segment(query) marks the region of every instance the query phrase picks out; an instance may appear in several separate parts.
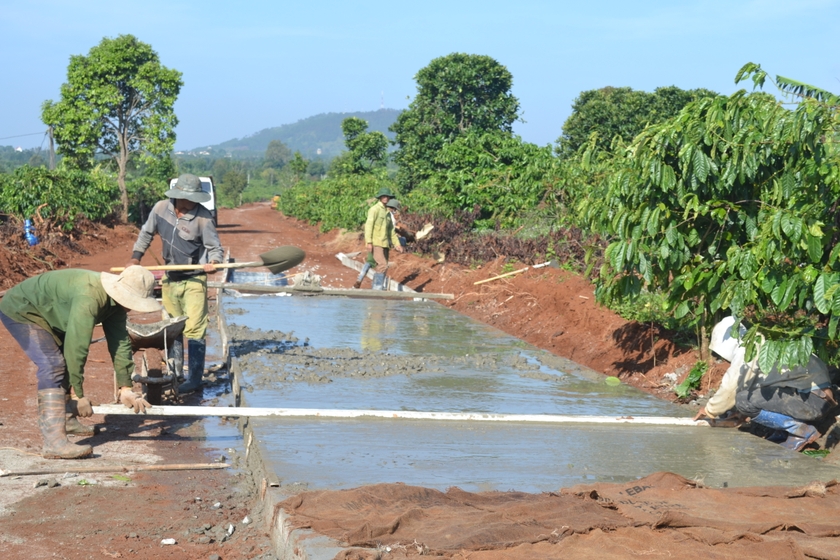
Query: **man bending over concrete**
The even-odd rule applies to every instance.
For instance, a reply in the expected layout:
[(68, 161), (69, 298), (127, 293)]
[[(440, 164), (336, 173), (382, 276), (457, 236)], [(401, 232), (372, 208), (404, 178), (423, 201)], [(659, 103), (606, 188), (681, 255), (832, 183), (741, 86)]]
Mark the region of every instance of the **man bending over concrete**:
[(67, 440), (67, 434), (87, 436), (95, 434), (93, 428), (78, 422), (77, 416), (88, 417), (93, 415), (92, 404), (83, 389), (84, 371), (95, 325), (101, 324), (112, 360), (118, 386), (120, 402), (142, 413), (150, 404), (132, 390), (131, 376), (134, 368), (131, 345), (126, 326), (127, 309), (143, 312), (160, 311), (160, 306), (153, 296), (155, 279), (150, 271), (138, 266), (131, 266), (119, 275), (76, 269), (50, 271), (28, 279), (10, 289), (0, 301), (0, 320), (37, 368), (39, 426), (44, 440), (42, 456), (49, 459), (76, 459), (91, 456), (92, 448), (88, 445), (77, 445)]
[(813, 354), (807, 365), (790, 368), (776, 364), (767, 374), (759, 370), (757, 357), (749, 363), (745, 362), (745, 349), (741, 344), (741, 338), (747, 330), (740, 324), (738, 336), (731, 335), (736, 319), (730, 316), (721, 321), (713, 328), (710, 349), (731, 364), (722, 380), (720, 387), (708, 402), (695, 416), (695, 421), (704, 417), (717, 418), (734, 409), (753, 422), (778, 431), (785, 437), (780, 445), (794, 451), (801, 451), (820, 436), (819, 431), (809, 423), (818, 421), (830, 413), (836, 404), (826, 364)]

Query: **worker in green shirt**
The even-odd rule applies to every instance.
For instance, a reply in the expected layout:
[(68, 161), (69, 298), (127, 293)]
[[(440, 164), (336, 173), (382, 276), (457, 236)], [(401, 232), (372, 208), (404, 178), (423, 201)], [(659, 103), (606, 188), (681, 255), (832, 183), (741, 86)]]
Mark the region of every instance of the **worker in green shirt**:
[(161, 305), (153, 298), (154, 276), (141, 266), (130, 266), (119, 275), (76, 269), (50, 271), (28, 279), (8, 290), (0, 302), (0, 320), (37, 368), (39, 424), (44, 440), (43, 458), (77, 459), (92, 455), (92, 446), (74, 444), (67, 440), (67, 434), (92, 435), (93, 429), (78, 422), (75, 416), (88, 417), (93, 415), (92, 404), (83, 389), (84, 371), (94, 328), (98, 324), (102, 325), (114, 368), (119, 389), (119, 402), (141, 413), (150, 405), (132, 390), (131, 374), (134, 369), (131, 344), (126, 327), (127, 310), (146, 312), (160, 311)]
[(395, 248), (399, 253), (404, 251), (395, 231), (393, 219), (386, 205), (394, 196), (390, 189), (383, 187), (376, 194), (377, 202), (368, 210), (364, 233), (366, 248), (368, 252), (372, 254), (376, 263), (375, 272), (372, 282), (374, 290), (384, 290), (390, 249)]

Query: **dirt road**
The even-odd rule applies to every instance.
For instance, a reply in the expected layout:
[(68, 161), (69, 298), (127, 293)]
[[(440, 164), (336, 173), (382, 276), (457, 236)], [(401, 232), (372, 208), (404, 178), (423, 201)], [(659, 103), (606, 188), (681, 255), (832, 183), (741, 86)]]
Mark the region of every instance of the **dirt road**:
[[(207, 559), (272, 558), (250, 479), (235, 468), (210, 471), (160, 472), (130, 472), (131, 465), (167, 463), (213, 463), (223, 456), (234, 465), (242, 447), (234, 427), (222, 441), (207, 441), (203, 421), (147, 420), (138, 417), (92, 418), (104, 431), (90, 439), (96, 457), (85, 461), (43, 461), (39, 456), (41, 441), (36, 422), (36, 392), (34, 367), (4, 329), (0, 329), (0, 470), (56, 467), (72, 474), (0, 479), (0, 558), (108, 558)], [(502, 260), (471, 269), (409, 255), (396, 256), (390, 276), (420, 291), (454, 293), (457, 299), (447, 305), (545, 349), (631, 383), (666, 398), (671, 392), (661, 380), (665, 372), (685, 373), (696, 358), (670, 342), (666, 335), (626, 321), (595, 304), (591, 284), (571, 273), (547, 267), (475, 287), (474, 282), (502, 273)], [(252, 260), (262, 252), (280, 245), (297, 245), (306, 251), (307, 259), (301, 267), (321, 276), (324, 287), (351, 287), (355, 274), (336, 259), (335, 253), (363, 250), (358, 234), (321, 233), (315, 228), (281, 216), (264, 203), (219, 211), (221, 242), (238, 261)], [(69, 243), (44, 241), (23, 264), (17, 261), (29, 248), (0, 252), (0, 265), (7, 273), (1, 286), (5, 288), (42, 270), (42, 261), (99, 271), (126, 264), (137, 233), (136, 228), (121, 226), (110, 229), (93, 229)], [(104, 344), (93, 344), (86, 372), (86, 393), (95, 402), (113, 402), (113, 374)], [(127, 474), (72, 475), (73, 469), (100, 464), (125, 466)], [(142, 264), (153, 264), (160, 247), (154, 243)], [(164, 539), (174, 539), (176, 544), (161, 544)], [(208, 364), (219, 357), (208, 356)], [(200, 404), (196, 398), (186, 404)]]

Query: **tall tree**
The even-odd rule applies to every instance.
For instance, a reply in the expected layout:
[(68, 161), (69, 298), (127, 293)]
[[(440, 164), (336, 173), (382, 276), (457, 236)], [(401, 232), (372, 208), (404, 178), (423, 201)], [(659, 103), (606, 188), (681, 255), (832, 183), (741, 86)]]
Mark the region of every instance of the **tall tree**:
[[(806, 363), (813, 350), (830, 363), (837, 363), (840, 344), (840, 218), (836, 209), (840, 191), (840, 154), (831, 140), (836, 132), (837, 108), (815, 96), (808, 96), (792, 111), (770, 94), (739, 91), (728, 97), (705, 98), (688, 104), (675, 118), (645, 130), (634, 139), (630, 149), (615, 155), (614, 171), (605, 188), (582, 203), (582, 209), (598, 229), (610, 238), (596, 293), (602, 302), (639, 293), (643, 286), (664, 290), (676, 318), (691, 320), (701, 330), (722, 314), (732, 314), (748, 323), (747, 346), (749, 360), (758, 336), (766, 340), (758, 356), (761, 369), (766, 372), (777, 362), (791, 366)], [(752, 75), (760, 86), (764, 78), (758, 65), (747, 65), (737, 74), (736, 82)]]
[(219, 192), (220, 196), (232, 204), (235, 208), (240, 203), (239, 197), (248, 185), (248, 177), (246, 172), (240, 169), (231, 168), (222, 175), (219, 184)]
[(296, 178), (296, 182), (304, 179), (306, 175), (309, 164), (308, 160), (304, 159), (300, 152), (296, 151), (293, 158), (289, 163), (289, 165)]
[(64, 157), (64, 164), (87, 169), (98, 155), (114, 159), (118, 169), (118, 181), (122, 205), (121, 220), (127, 221), (129, 204), (126, 182), (126, 173), (129, 161), (134, 155), (146, 162), (169, 155), (175, 142), (174, 129), (178, 123), (173, 107), (182, 86), (181, 73), (161, 65), (158, 55), (150, 46), (131, 35), (121, 35), (115, 39), (105, 38), (86, 55), (71, 56), (66, 83), (61, 86), (61, 98), (57, 103), (47, 99), (42, 106), (42, 121), (53, 128), (59, 151)]
[(276, 139), (270, 141), (266, 149), (263, 166), (267, 169), (281, 170), (293, 157), (290, 148), (281, 141)]
[(401, 114), (390, 130), (396, 133), (396, 142), (399, 146), (393, 158), (399, 166), (397, 178), (404, 193), (416, 187), (437, 169), (436, 156), (444, 146), (468, 131), (479, 133), (498, 131), (511, 134), (513, 122), (518, 118), (519, 102), (511, 93), (512, 75), (505, 67), (489, 56), (455, 53), (434, 59), (416, 75), (418, 92), (408, 109)]
[(333, 160), (330, 170), (331, 175), (364, 174), (386, 166), (388, 139), (382, 132), (377, 131), (367, 132), (368, 124), (365, 120), (355, 117), (349, 117), (342, 121), (342, 129), (345, 139), (345, 144), (348, 150)]
[(647, 126), (661, 123), (673, 117), (688, 103), (700, 98), (717, 96), (715, 92), (705, 89), (683, 90), (674, 86), (657, 88), (653, 93), (634, 90), (628, 87), (606, 87), (582, 92), (572, 105), (572, 113), (563, 125), (563, 134), (557, 141), (559, 145), (557, 151), (560, 156), (568, 157), (586, 143), (592, 133), (597, 133), (596, 145), (601, 149), (608, 149), (615, 137), (621, 138), (627, 144)]

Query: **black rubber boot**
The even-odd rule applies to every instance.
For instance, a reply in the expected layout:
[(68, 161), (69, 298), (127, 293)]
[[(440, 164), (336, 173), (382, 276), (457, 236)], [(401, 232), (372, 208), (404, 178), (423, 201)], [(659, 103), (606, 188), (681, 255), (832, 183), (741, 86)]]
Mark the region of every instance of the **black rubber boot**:
[(176, 379), (181, 380), (184, 376), (184, 337), (181, 336), (174, 340), (168, 350), (167, 362), (171, 372), (176, 375)]
[(179, 394), (184, 394), (194, 392), (202, 388), (203, 383), (202, 379), (204, 371), (204, 367), (206, 350), (206, 342), (202, 340), (187, 339), (188, 345), (188, 369), (186, 382), (178, 387)]

